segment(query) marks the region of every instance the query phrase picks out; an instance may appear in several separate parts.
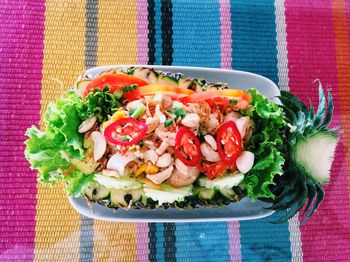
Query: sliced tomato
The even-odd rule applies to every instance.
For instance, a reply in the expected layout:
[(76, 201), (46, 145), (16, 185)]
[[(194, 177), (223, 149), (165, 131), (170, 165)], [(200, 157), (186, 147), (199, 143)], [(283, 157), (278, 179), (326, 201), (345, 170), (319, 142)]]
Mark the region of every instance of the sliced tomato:
[[(195, 93), (179, 99), (183, 103), (195, 103), (202, 100), (206, 101), (210, 104), (227, 105), (232, 104), (233, 109), (236, 110), (243, 109), (247, 109), (251, 103), (251, 99), (250, 95), (246, 92), (242, 90), (230, 89), (224, 90), (208, 90), (204, 92)], [(235, 100), (235, 103), (230, 102)]]
[(89, 92), (93, 89), (100, 89), (102, 90), (107, 84), (110, 88), (110, 92), (113, 93), (116, 91), (120, 91), (122, 94), (122, 90), (123, 86), (129, 86), (135, 84), (139, 86), (144, 86), (149, 84), (145, 81), (139, 78), (125, 74), (109, 74), (107, 75), (103, 75), (93, 80), (87, 85), (82, 97), (85, 98)]
[(195, 93), (192, 90), (183, 88), (167, 86), (165, 85), (154, 84), (150, 85), (146, 85), (137, 87), (136, 90), (129, 91), (125, 93), (124, 94), (123, 96), (130, 101), (136, 100), (142, 97), (147, 96), (155, 95), (156, 93), (160, 93), (165, 94), (170, 96), (174, 99), (176, 99)]
[(227, 169), (235, 169), (237, 168), (233, 165), (228, 165), (222, 162), (218, 162), (214, 163), (201, 165), (200, 171), (204, 173), (209, 179), (213, 179), (224, 174)]
[(148, 128), (146, 124), (133, 118), (121, 118), (106, 127), (104, 131), (104, 135), (107, 141), (119, 145), (124, 146), (128, 146), (133, 145), (137, 143), (144, 137), (146, 133)]
[(175, 139), (175, 153), (176, 157), (180, 159), (185, 165), (193, 167), (196, 166), (200, 163), (200, 143), (198, 139), (192, 131), (186, 127), (182, 126), (177, 133)]
[(217, 131), (216, 139), (218, 152), (223, 163), (228, 164), (226, 165), (231, 165), (235, 164), (236, 160), (241, 152), (242, 150), (242, 139), (238, 129), (234, 121), (227, 121), (220, 125)]

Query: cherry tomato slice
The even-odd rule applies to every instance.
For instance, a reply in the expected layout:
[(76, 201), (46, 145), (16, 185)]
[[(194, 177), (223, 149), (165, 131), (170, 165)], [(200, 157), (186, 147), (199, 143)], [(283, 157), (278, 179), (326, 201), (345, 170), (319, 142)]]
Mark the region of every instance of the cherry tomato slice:
[(139, 78), (130, 75), (124, 74), (109, 74), (107, 75), (103, 75), (93, 80), (87, 85), (82, 97), (85, 98), (92, 89), (103, 89), (105, 85), (109, 85), (111, 94), (112, 93), (116, 91), (118, 91), (122, 92), (122, 87), (124, 86), (128, 86), (133, 84), (137, 84), (140, 88), (140, 86), (148, 85), (149, 84), (145, 81)]
[(194, 93), (194, 91), (188, 89), (163, 85), (157, 84), (151, 84), (153, 85), (149, 85), (141, 86), (137, 87), (136, 90), (130, 91), (124, 94), (123, 96), (130, 101), (136, 100), (142, 97), (150, 95), (154, 95), (157, 93), (162, 93), (170, 96), (174, 99), (177, 99)]
[(222, 124), (218, 129), (216, 139), (217, 144), (218, 152), (221, 158), (222, 162), (228, 165), (233, 165), (241, 152), (242, 148), (242, 139), (236, 125), (234, 121), (227, 121)]
[(200, 162), (200, 143), (198, 139), (192, 131), (186, 127), (182, 126), (177, 133), (175, 139), (175, 153), (176, 157), (180, 159), (185, 165), (192, 167), (197, 166)]
[(146, 124), (133, 118), (123, 118), (114, 122), (106, 127), (104, 131), (104, 135), (107, 140), (112, 143), (123, 146), (129, 146), (137, 143), (144, 137), (146, 133), (148, 128)]
[(195, 103), (199, 101), (203, 100), (210, 104), (225, 105), (229, 105), (231, 100), (235, 100), (236, 104), (231, 106), (235, 110), (244, 109), (248, 108), (251, 102), (251, 98), (249, 94), (242, 90), (230, 89), (225, 90), (208, 90), (204, 92), (195, 93), (182, 98), (180, 98), (180, 102), (185, 103)]
[(235, 168), (237, 167), (228, 165), (222, 162), (215, 162), (217, 163), (206, 164), (202, 165), (200, 169), (201, 173), (202, 172), (211, 180), (224, 174), (227, 169), (237, 169)]

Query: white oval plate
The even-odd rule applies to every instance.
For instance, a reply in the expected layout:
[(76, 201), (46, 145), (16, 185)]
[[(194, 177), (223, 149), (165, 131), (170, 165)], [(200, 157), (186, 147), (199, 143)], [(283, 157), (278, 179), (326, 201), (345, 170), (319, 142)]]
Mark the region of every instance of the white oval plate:
[[(79, 198), (69, 198), (71, 205), (80, 213), (88, 217), (107, 221), (130, 222), (197, 222), (220, 221), (259, 219), (271, 215), (274, 211), (264, 209), (270, 205), (261, 201), (252, 202), (248, 198), (244, 198), (240, 201), (224, 207), (209, 208), (203, 207), (187, 210), (180, 210), (171, 208), (166, 210), (160, 209), (151, 210), (139, 209), (125, 210), (123, 209), (113, 210), (95, 203), (91, 208), (87, 204), (86, 200), (81, 197)], [(185, 76), (193, 78), (203, 78), (210, 82), (219, 82), (226, 83), (232, 88), (245, 90), (249, 88), (254, 88), (269, 98), (270, 100), (279, 103), (275, 97), (280, 95), (280, 91), (276, 85), (270, 80), (262, 76), (248, 72), (233, 70), (218, 69), (194, 67), (168, 66), (127, 65), (114, 65), (112, 66), (104, 66), (88, 69), (85, 73), (84, 78), (93, 78), (103, 71), (113, 68), (125, 68), (131, 66), (139, 66), (152, 67), (166, 72), (183, 73)]]

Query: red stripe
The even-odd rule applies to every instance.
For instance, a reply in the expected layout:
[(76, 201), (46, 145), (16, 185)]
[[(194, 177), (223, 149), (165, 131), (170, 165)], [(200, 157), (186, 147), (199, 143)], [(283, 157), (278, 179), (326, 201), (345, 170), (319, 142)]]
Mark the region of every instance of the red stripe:
[[(341, 102), (338, 90), (337, 67), (335, 39), (331, 0), (308, 1), (300, 0), (286, 0), (286, 14), (289, 79), (290, 91), (307, 102), (308, 97), (317, 106), (317, 85), (311, 83), (315, 79), (320, 78), (324, 86), (331, 85), (335, 106), (333, 125), (340, 125), (342, 121), (340, 107)], [(318, 210), (301, 230), (302, 248), (305, 261), (316, 261), (345, 260), (350, 257), (350, 219), (348, 181), (349, 167), (345, 161), (345, 150), (343, 140), (341, 140), (336, 153), (335, 161), (332, 168), (332, 176), (330, 184), (326, 188), (326, 197)]]
[(0, 261), (10, 260), (17, 261), (24, 261), (33, 260), (34, 255), (35, 221), (36, 191), (36, 173), (31, 171), (24, 157), (24, 150), (25, 130), (32, 124), (38, 124), (40, 117), (40, 93), (41, 87), (45, 9), (44, 0), (26, 1), (20, 0), (18, 1), (2, 1), (0, 5), (0, 22), (1, 26), (0, 35), (0, 116), (0, 208), (1, 212), (0, 219)]

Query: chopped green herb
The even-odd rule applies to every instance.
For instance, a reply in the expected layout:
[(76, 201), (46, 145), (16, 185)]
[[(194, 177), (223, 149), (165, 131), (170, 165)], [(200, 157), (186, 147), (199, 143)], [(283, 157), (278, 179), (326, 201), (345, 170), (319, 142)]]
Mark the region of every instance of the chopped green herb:
[(129, 138), (126, 136), (122, 136), (120, 139), (123, 141), (129, 141)]
[(128, 86), (123, 86), (122, 89), (123, 93), (127, 93), (128, 91)]
[(172, 124), (173, 120), (171, 119), (167, 119), (164, 123), (164, 127), (168, 127)]
[(133, 108), (135, 109), (131, 109), (129, 112), (130, 117), (136, 110), (136, 108)]
[(141, 103), (140, 102), (135, 110), (131, 115), (132, 118), (136, 119), (140, 117), (140, 115), (142, 115), (146, 109), (146, 107)]
[(230, 100), (230, 104), (232, 105), (236, 105), (237, 104), (237, 100)]
[(104, 91), (109, 91), (110, 89), (110, 85), (109, 84), (105, 84), (102, 89)]
[(134, 84), (130, 85), (127, 87), (129, 91), (132, 91), (136, 89), (138, 85), (137, 84)]
[(118, 91), (116, 91), (112, 94), (117, 98), (115, 99), (120, 99), (122, 96), (124, 94)]
[(174, 115), (175, 121), (180, 117), (182, 117), (186, 115), (184, 111), (182, 109), (178, 108), (174, 108), (170, 110), (167, 111), (170, 113)]
[(144, 145), (144, 143), (141, 139), (138, 143), (138, 145), (142, 148)]
[(200, 124), (198, 129), (199, 133), (203, 136), (207, 135), (207, 133), (202, 125)]

